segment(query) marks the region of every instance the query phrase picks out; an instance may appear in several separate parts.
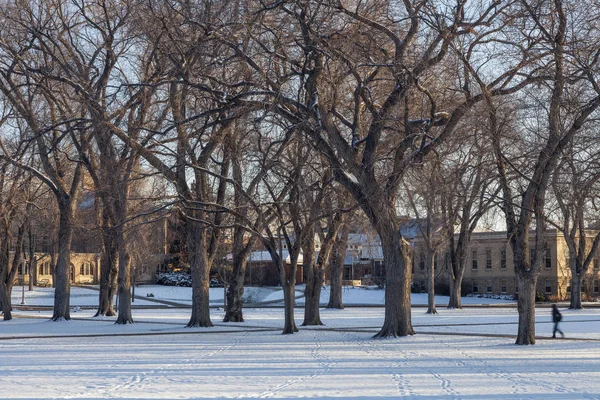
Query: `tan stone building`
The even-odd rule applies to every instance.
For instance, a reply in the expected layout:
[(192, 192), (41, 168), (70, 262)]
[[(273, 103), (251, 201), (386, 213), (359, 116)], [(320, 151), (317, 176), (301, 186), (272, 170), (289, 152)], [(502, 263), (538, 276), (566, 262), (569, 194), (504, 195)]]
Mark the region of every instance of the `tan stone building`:
[[(98, 284), (100, 277), (100, 254), (96, 253), (77, 253), (73, 252), (71, 255), (71, 262), (69, 274), (71, 284)], [(156, 273), (165, 269), (164, 260), (165, 256), (160, 254), (146, 256), (143, 265), (133, 266), (132, 274), (137, 274), (135, 281), (137, 283), (154, 283)], [(33, 274), (34, 284), (40, 286), (52, 286), (52, 276), (51, 259), (50, 255), (42, 253), (36, 253), (37, 264), (36, 270)], [(28, 285), (30, 277), (30, 272), (27, 266), (29, 261), (25, 259), (25, 264), (21, 264), (18, 268), (17, 275), (15, 281), (19, 283), (23, 282)]]
[[(512, 253), (506, 238), (506, 232), (476, 232), (472, 236), (467, 255), (467, 263), (463, 279), (463, 290), (467, 293), (492, 294), (503, 294), (512, 295), (517, 294), (517, 288)], [(548, 299), (561, 300), (569, 298), (571, 273), (568, 264), (569, 251), (566, 243), (561, 233), (556, 230), (547, 230), (547, 248), (546, 255), (537, 284), (537, 293), (543, 293)], [(413, 282), (425, 288), (424, 250), (422, 245), (416, 237), (413, 273)], [(584, 283), (584, 291), (591, 297), (599, 297), (600, 264), (599, 259), (595, 258)], [(439, 259), (436, 263), (436, 281), (443, 285), (448, 281), (446, 262)]]

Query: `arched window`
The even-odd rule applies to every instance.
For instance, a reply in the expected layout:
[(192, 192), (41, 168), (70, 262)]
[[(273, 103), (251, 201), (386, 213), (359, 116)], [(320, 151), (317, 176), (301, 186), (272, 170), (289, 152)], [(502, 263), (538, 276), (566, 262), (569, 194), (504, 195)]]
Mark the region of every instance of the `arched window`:
[(44, 265), (45, 264), (41, 263), (38, 268), (38, 274), (40, 275), (44, 275)]
[(85, 275), (85, 266), (83, 262), (80, 267), (80, 275)]
[(93, 264), (90, 263), (89, 266), (89, 275), (92, 275), (93, 277), (94, 273), (94, 268)]

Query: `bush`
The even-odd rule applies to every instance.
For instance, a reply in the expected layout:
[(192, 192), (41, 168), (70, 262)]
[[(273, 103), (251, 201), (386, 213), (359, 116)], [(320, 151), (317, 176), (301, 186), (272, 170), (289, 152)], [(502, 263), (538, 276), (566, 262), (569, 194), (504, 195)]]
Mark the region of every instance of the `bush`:
[(191, 287), (192, 285), (191, 275), (185, 273), (179, 272), (169, 272), (165, 273), (161, 273), (157, 275), (156, 282), (157, 284), (169, 286), (174, 286)]
[(535, 298), (535, 302), (543, 302), (547, 301), (547, 298), (545, 293), (540, 291), (536, 291)]

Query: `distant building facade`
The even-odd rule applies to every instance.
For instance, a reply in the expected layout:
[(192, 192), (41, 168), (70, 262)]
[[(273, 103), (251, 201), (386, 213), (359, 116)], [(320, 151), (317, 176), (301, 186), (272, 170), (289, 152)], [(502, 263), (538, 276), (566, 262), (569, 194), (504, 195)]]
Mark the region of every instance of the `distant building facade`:
[[(467, 252), (467, 262), (463, 279), (463, 289), (466, 293), (483, 294), (495, 294), (518, 295), (518, 291), (511, 248), (507, 240), (506, 232), (477, 232), (472, 235)], [(571, 289), (571, 273), (568, 260), (569, 254), (568, 247), (562, 234), (556, 230), (547, 230), (546, 235), (547, 248), (538, 280), (536, 291), (551, 299), (561, 300), (569, 298)], [(418, 286), (425, 287), (425, 275), (424, 246), (417, 236), (414, 241), (413, 283)], [(600, 296), (599, 286), (600, 274), (600, 261), (595, 257), (583, 285), (582, 290), (592, 297)], [(436, 281), (442, 284), (448, 281), (447, 261), (443, 255), (439, 255), (435, 263)], [(531, 254), (535, 254), (535, 248), (531, 247)]]

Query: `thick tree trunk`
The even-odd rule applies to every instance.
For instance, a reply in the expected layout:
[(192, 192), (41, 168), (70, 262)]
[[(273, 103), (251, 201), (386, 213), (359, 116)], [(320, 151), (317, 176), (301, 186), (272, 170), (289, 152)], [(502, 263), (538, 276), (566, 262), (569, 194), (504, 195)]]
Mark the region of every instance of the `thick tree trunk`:
[(456, 265), (452, 265), (454, 261), (450, 260), (449, 288), (450, 288), (449, 300), (447, 308), (450, 309), (462, 309), (462, 305), (461, 301), (462, 295), (462, 284), (464, 273), (464, 262), (456, 261)]
[(58, 253), (55, 270), (55, 285), (54, 308), (52, 319), (54, 321), (70, 320), (70, 256), (73, 225), (73, 205), (70, 198), (59, 201), (59, 207), (60, 217), (58, 233)]
[(318, 262), (310, 271), (306, 282), (305, 297), (305, 306), (303, 326), (311, 326), (324, 325), (320, 319), (320, 302), (321, 290), (323, 283), (324, 271), (321, 262)]
[(198, 222), (188, 219), (185, 223), (187, 234), (187, 241), (192, 282), (192, 309), (190, 321), (188, 322), (187, 327), (212, 327), (213, 325), (210, 318), (209, 295), (210, 267), (206, 247), (206, 230)]
[(290, 282), (286, 282), (282, 285), (284, 296), (284, 328), (282, 334), (291, 334), (295, 333), (299, 331), (295, 323), (294, 315), (295, 295), (295, 284), (293, 281), (296, 279), (291, 279)]
[(427, 284), (428, 300), (428, 305), (427, 314), (437, 314), (435, 303), (435, 268), (434, 270), (435, 262), (435, 254), (431, 254), (429, 257), (427, 272), (428, 274)]
[(449, 297), (449, 302), (447, 308), (450, 309), (461, 309), (462, 307), (461, 301), (462, 291), (462, 279), (459, 280), (450, 278), (449, 283), (450, 294)]
[(7, 321), (12, 319), (11, 304), (10, 296), (8, 295), (8, 291), (4, 279), (1, 279), (3, 277), (0, 277), (0, 311), (2, 311), (3, 315), (3, 321)]
[[(311, 326), (324, 325), (320, 319), (320, 298), (322, 283), (323, 283), (322, 270), (315, 261), (315, 244), (314, 235), (310, 235), (303, 246), (303, 262), (305, 277), (305, 288), (304, 295), (305, 299), (304, 318), (302, 326)], [(326, 249), (322, 246), (319, 256), (322, 256)]]
[(412, 258), (412, 250), (410, 246), (401, 236), (398, 229), (381, 230), (379, 234), (382, 241), (382, 246), (386, 271), (385, 304), (385, 315), (383, 327), (374, 337), (378, 338), (383, 337), (389, 337), (406, 336), (415, 334), (411, 321), (411, 313), (410, 290)]
[(344, 262), (349, 234), (349, 228), (347, 224), (342, 227), (342, 231), (338, 242), (336, 243), (334, 252), (329, 264), (330, 266), (330, 295), (327, 307), (329, 309), (344, 309), (343, 303), (342, 286), (344, 267)]
[(109, 226), (103, 226), (102, 231), (103, 229), (103, 247), (100, 262), (100, 280), (99, 303), (97, 312), (94, 316), (116, 316), (113, 303), (115, 287), (113, 278), (117, 278), (117, 267), (116, 267), (118, 258), (113, 236), (110, 231), (111, 230)]
[(532, 276), (517, 274), (518, 294), (518, 305), (519, 319), (518, 332), (516, 344), (521, 345), (536, 344), (535, 335), (535, 302), (536, 286), (537, 278)]
[(571, 296), (569, 309), (582, 309), (582, 300), (581, 291), (583, 283), (584, 275), (572, 271), (571, 286)]
[(244, 322), (243, 315), (243, 299), (245, 274), (247, 263), (247, 257), (241, 257), (234, 255), (233, 258), (233, 276), (227, 291), (227, 299), (226, 310), (223, 322)]
[(116, 228), (117, 239), (116, 243), (119, 250), (118, 265), (119, 265), (118, 276), (118, 294), (119, 298), (118, 315), (116, 322), (116, 324), (129, 324), (134, 323), (131, 312), (131, 294), (130, 290), (131, 286), (130, 263), (130, 255), (127, 250), (124, 236), (123, 227), (122, 225)]

